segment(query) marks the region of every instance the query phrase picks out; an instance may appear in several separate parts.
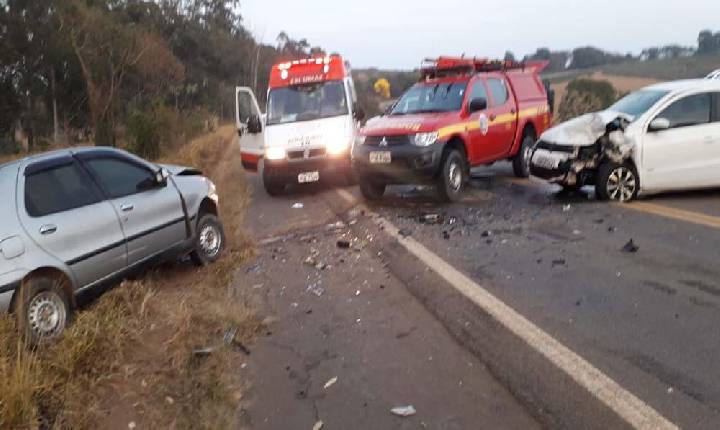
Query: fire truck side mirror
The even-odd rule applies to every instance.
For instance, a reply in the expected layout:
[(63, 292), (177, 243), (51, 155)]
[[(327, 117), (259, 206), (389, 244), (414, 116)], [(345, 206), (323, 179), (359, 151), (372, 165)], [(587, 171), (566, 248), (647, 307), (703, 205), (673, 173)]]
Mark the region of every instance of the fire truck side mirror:
[(474, 98), (469, 102), (468, 109), (469, 113), (472, 113), (480, 111), (487, 109), (488, 103), (487, 104), (487, 99), (483, 97), (476, 97), (478, 98)]
[(262, 132), (262, 122), (259, 116), (255, 115), (253, 115), (248, 118), (247, 129), (247, 131), (251, 134), (258, 134)]

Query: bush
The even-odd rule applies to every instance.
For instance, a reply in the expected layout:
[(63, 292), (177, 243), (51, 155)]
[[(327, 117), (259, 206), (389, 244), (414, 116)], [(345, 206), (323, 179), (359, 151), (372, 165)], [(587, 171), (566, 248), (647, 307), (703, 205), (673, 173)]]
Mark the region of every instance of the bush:
[(159, 157), (160, 153), (160, 139), (158, 122), (153, 113), (135, 111), (129, 117), (127, 121), (127, 133), (131, 140), (130, 150), (141, 157), (153, 159)]
[(576, 79), (568, 84), (566, 93), (560, 104), (558, 112), (558, 121), (564, 121), (591, 112), (599, 111), (607, 108), (617, 99), (617, 93), (611, 83), (603, 80), (583, 79)]

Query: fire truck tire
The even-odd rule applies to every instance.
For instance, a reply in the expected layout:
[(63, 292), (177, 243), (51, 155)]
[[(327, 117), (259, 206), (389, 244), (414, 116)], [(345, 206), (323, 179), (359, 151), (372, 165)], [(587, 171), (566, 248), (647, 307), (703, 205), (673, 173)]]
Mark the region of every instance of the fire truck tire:
[(513, 170), (516, 177), (523, 178), (529, 177), (530, 173), (530, 164), (533, 147), (535, 143), (535, 140), (532, 135), (528, 134), (523, 139), (519, 151), (513, 159)]
[(366, 178), (358, 178), (358, 180), (361, 193), (365, 199), (370, 200), (378, 200), (382, 198), (384, 194), (386, 188), (386, 184), (374, 182)]
[(467, 179), (467, 170), (465, 158), (461, 152), (456, 149), (452, 149), (444, 154), (443, 160), (441, 164), (440, 174), (437, 179), (437, 191), (439, 199), (445, 202), (454, 202), (459, 200), (461, 196), (463, 187)]

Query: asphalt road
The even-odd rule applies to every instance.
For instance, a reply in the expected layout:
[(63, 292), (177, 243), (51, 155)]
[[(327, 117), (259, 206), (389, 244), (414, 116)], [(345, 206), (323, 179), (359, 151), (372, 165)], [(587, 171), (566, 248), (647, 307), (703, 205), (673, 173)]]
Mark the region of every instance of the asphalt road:
[[(595, 202), (591, 190), (565, 196), (552, 186), (529, 180), (513, 180), (506, 164), (479, 170), (462, 202), (438, 206), (429, 190), (410, 187), (391, 188), (385, 200), (367, 206), (494, 295), (681, 428), (720, 428), (720, 329), (720, 268), (719, 262), (720, 191), (708, 191), (656, 196), (625, 206)], [(473, 312), (450, 300), (433, 300), (445, 290), (420, 289), (424, 269), (391, 251), (391, 244), (371, 246), (385, 235), (358, 213), (347, 215), (353, 204), (329, 187), (319, 186), (292, 190), (280, 198), (267, 198), (257, 177), (251, 177), (254, 196), (248, 219), (249, 228), (258, 239), (276, 238), (262, 245), (257, 267), (251, 265), (247, 283), (262, 285), (257, 296), (277, 319), (272, 335), (260, 340), (250, 368), (255, 389), (247, 413), (253, 428), (312, 428), (308, 422), (325, 417), (327, 428), (453, 428), (528, 428), (532, 417), (548, 427), (568, 426), (562, 414), (580, 414), (582, 409), (544, 411), (541, 395), (525, 395), (526, 390), (544, 393), (549, 397), (563, 397), (528, 368), (528, 380), (514, 387), (517, 377), (507, 377), (494, 357), (496, 345), (474, 339), (472, 331), (455, 328)], [(313, 376), (305, 394), (321, 401), (308, 407), (298, 388), (287, 373), (326, 349), (337, 367)], [(320, 298), (306, 293), (315, 273), (301, 263), (314, 246), (331, 261), (334, 268), (319, 272), (333, 285)], [(334, 245), (338, 233), (368, 245), (348, 267), (338, 263), (343, 255)], [(351, 384), (337, 387), (356, 390), (333, 403), (334, 394), (322, 390), (323, 379), (334, 376)], [(417, 403), (418, 413), (415, 418), (399, 419), (387, 413), (393, 402)], [(358, 216), (358, 224), (328, 233), (325, 224), (337, 221), (339, 215), (347, 221)], [(399, 346), (397, 335), (408, 332), (407, 326), (419, 328), (403, 340), (419, 344)], [(392, 371), (394, 362), (406, 363), (407, 373)], [(443, 350), (442, 360), (429, 364), (426, 356), (436, 356)], [(637, 252), (623, 251), (631, 238)], [(369, 327), (359, 329), (354, 322), (368, 320)], [(279, 247), (290, 256), (282, 257), (272, 251)], [(422, 215), (432, 215), (431, 222), (421, 222)], [(274, 363), (270, 370), (261, 366), (265, 362)], [(362, 271), (372, 267), (376, 277)], [(380, 281), (389, 288), (377, 290)], [(346, 189), (357, 197), (357, 189)], [(366, 358), (348, 361), (349, 356)], [(463, 379), (462, 390), (455, 380)]]

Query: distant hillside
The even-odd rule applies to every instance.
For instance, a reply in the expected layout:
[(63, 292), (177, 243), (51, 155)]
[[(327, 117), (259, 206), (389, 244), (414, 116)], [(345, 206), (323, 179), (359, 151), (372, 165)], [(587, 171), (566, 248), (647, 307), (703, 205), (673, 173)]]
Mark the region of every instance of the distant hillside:
[(703, 77), (712, 71), (720, 68), (720, 54), (710, 54), (689, 57), (627, 62), (599, 67), (599, 69), (608, 74), (615, 75), (632, 76), (662, 80), (669, 80), (699, 78)]

